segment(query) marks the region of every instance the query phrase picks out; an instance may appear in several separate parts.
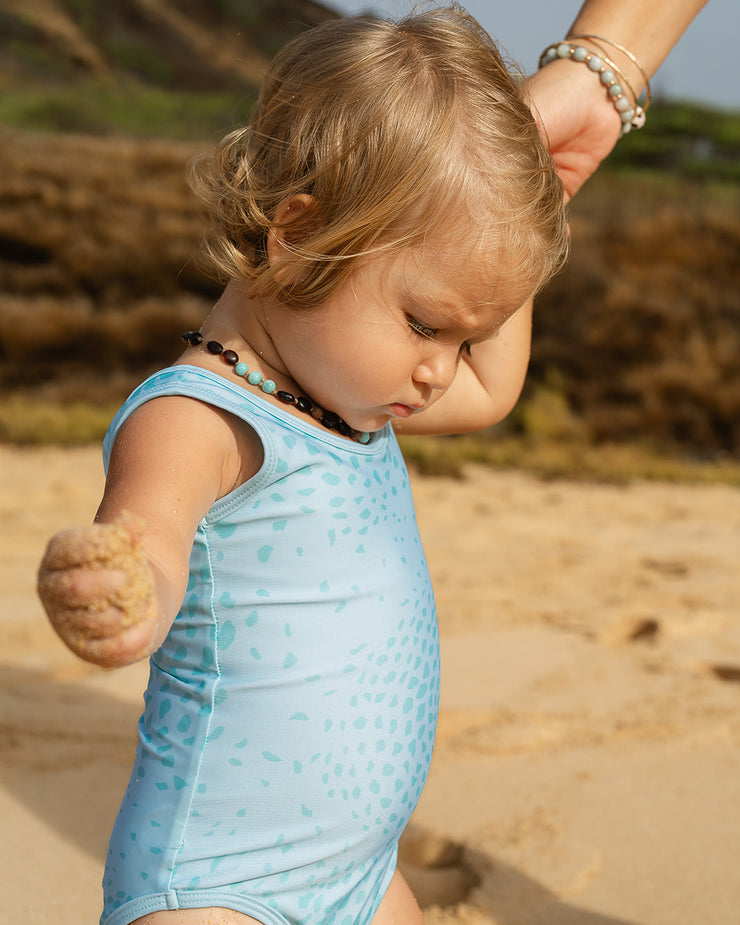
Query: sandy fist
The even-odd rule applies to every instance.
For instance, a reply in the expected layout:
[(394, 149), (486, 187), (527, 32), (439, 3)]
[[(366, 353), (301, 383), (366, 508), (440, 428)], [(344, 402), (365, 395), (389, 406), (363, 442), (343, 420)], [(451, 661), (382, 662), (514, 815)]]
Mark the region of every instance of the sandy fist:
[(142, 542), (143, 526), (141, 521), (129, 514), (123, 514), (113, 523), (66, 530), (53, 537), (48, 546), (39, 570), (38, 593), (54, 628), (69, 648), (83, 659), (106, 666), (128, 664), (147, 654), (156, 624), (156, 605), (152, 572), (145, 556)]

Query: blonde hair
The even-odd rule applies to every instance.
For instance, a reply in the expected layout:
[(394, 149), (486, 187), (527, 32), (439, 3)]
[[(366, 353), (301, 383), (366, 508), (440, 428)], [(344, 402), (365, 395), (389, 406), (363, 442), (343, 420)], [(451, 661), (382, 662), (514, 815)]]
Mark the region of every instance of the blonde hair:
[[(394, 22), (368, 16), (331, 20), (298, 36), (277, 55), (264, 79), (250, 123), (228, 135), (211, 156), (194, 162), (191, 182), (208, 205), (211, 222), (205, 248), (220, 276), (252, 281), (251, 294), (275, 297), (296, 307), (312, 307), (326, 300), (350, 275), (360, 257), (419, 244), (439, 231), (450, 232), (468, 209), (458, 233), (468, 235), (471, 227), (514, 266), (518, 284), (534, 293), (557, 271), (565, 258), (567, 242), (562, 186), (519, 87), (492, 40), (472, 17), (457, 7), (435, 9)], [(274, 221), (280, 204), (300, 194), (311, 196), (310, 205), (289, 224)], [(268, 234), (277, 233), (288, 254), (272, 267), (267, 258)]]

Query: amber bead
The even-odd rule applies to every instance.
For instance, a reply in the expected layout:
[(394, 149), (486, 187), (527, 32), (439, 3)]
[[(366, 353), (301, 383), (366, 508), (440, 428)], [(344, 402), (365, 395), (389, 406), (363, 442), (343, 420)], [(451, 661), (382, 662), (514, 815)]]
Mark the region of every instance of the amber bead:
[(324, 410), (321, 419), (321, 423), (328, 429), (336, 429), (341, 419), (335, 412)]

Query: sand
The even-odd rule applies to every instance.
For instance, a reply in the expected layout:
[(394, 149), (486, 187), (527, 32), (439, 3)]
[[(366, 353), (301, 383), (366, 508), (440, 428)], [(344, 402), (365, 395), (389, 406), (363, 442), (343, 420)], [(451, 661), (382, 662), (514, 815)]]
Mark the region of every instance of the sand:
[[(438, 598), (443, 654), (442, 704), (438, 742), (428, 784), (403, 844), (403, 868), (422, 901), (429, 925), (737, 925), (740, 921), (740, 631), (739, 610), (740, 490), (729, 488), (636, 483), (627, 487), (540, 481), (522, 474), (471, 468), (463, 481), (414, 478), (418, 514)], [(0, 619), (3, 633), (2, 710), (2, 925), (85, 925), (98, 921), (101, 871), (108, 833), (127, 779), (146, 670), (143, 664), (106, 673), (68, 654), (45, 621), (34, 590), (36, 567), (51, 532), (91, 521), (102, 485), (99, 450), (0, 449), (2, 538)]]

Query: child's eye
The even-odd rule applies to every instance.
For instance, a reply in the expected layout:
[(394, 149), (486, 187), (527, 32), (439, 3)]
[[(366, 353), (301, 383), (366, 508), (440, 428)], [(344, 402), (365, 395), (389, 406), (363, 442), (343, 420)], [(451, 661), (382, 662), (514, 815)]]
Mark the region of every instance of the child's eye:
[[(411, 315), (407, 315), (406, 318), (409, 325), (416, 333), (425, 338), (430, 339), (436, 339), (438, 333), (438, 329), (433, 328), (420, 321)], [(460, 347), (460, 353), (470, 357), (472, 345), (469, 341), (463, 341)]]
[(409, 314), (406, 318), (409, 325), (415, 332), (424, 337), (432, 339), (436, 337), (437, 333), (437, 329), (430, 327)]

